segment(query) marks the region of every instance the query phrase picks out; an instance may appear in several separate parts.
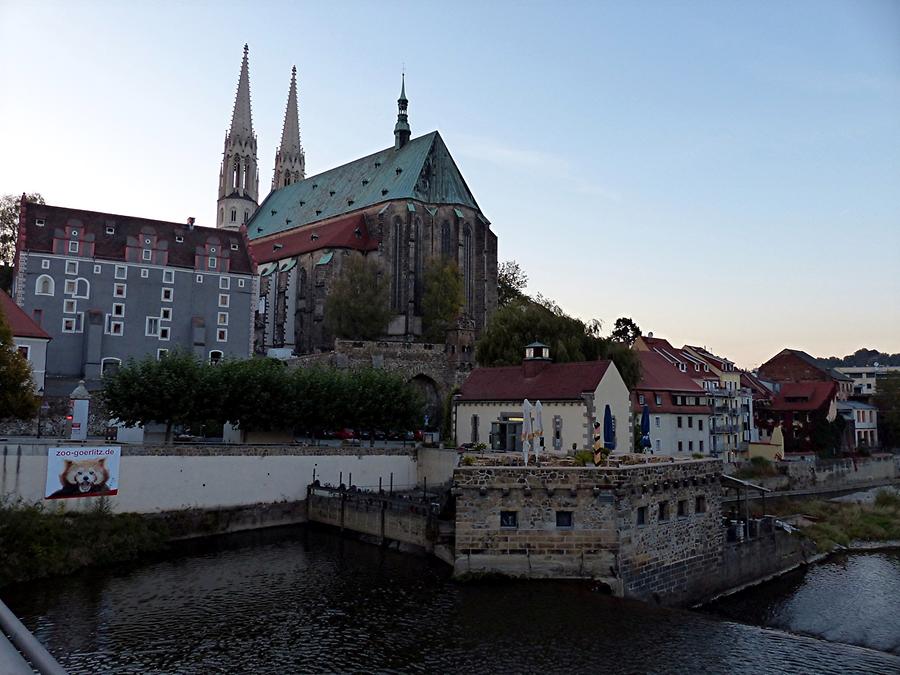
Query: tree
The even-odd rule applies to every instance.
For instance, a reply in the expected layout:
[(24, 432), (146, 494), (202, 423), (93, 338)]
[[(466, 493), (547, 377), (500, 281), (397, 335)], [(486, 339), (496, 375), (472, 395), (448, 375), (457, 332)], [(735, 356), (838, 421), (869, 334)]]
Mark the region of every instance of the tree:
[(399, 375), (380, 369), (367, 368), (351, 372), (345, 381), (348, 418), (345, 425), (367, 433), (372, 439), (374, 430), (391, 430), (400, 431), (413, 429), (420, 425), (424, 414), (423, 403), (416, 390)]
[(446, 332), (457, 318), (464, 303), (463, 281), (456, 263), (450, 260), (443, 262), (436, 260), (428, 265), (424, 277), (424, 293), (422, 301), (423, 327), (423, 336), (428, 342), (443, 343), (446, 338)]
[(326, 327), (335, 337), (348, 339), (369, 340), (376, 339), (385, 333), (391, 314), (389, 303), (389, 281), (379, 265), (374, 259), (358, 256), (352, 256), (344, 262), (342, 272), (333, 285), (328, 297), (325, 316)]
[(40, 401), (34, 393), (34, 385), (30, 366), (27, 361), (16, 349), (13, 339), (12, 332), (1, 308), (0, 310), (0, 419), (13, 418), (27, 419), (37, 414)]
[(221, 365), (206, 368), (213, 374), (210, 379), (219, 393), (218, 397), (219, 413), (213, 417), (218, 421), (230, 423), (244, 432), (280, 430), (293, 427), (291, 389), (289, 377), (284, 363), (276, 359), (266, 358), (225, 360)]
[(538, 294), (534, 301), (526, 298), (516, 300), (497, 310), (478, 341), (476, 354), (478, 363), (483, 366), (517, 365), (522, 362), (524, 346), (536, 340), (550, 346), (552, 359), (557, 362), (592, 361), (599, 359), (610, 359), (615, 363), (627, 386), (632, 389), (640, 379), (640, 363), (636, 355), (624, 345), (599, 336), (599, 322), (591, 321), (587, 323), (568, 315), (554, 302)]
[(144, 425), (152, 421), (166, 425), (166, 443), (171, 442), (173, 424), (187, 424), (204, 419), (208, 410), (208, 399), (203, 396), (211, 389), (207, 385), (208, 366), (204, 366), (191, 354), (176, 351), (159, 360), (150, 355), (140, 361), (130, 360), (114, 374), (104, 378), (102, 397), (110, 417), (115, 418), (129, 426)]
[(626, 345), (631, 347), (638, 336), (642, 335), (641, 329), (629, 317), (621, 317), (615, 322), (613, 331), (610, 336), (612, 340)]
[(498, 271), (498, 304), (502, 307), (515, 300), (525, 297), (524, 290), (527, 285), (528, 277), (515, 260), (501, 262)]
[[(7, 194), (0, 196), (0, 265), (11, 265), (14, 260), (18, 229), (21, 195)], [(45, 204), (44, 200), (40, 193), (25, 194), (27, 201)]]
[(874, 402), (878, 409), (878, 432), (880, 444), (885, 448), (900, 448), (900, 373), (892, 372), (877, 380), (876, 391)]

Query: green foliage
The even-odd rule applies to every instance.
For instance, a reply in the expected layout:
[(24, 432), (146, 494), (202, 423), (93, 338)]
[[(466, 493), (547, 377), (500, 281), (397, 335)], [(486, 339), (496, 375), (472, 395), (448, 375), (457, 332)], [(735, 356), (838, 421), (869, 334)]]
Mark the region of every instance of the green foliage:
[(775, 465), (766, 458), (757, 456), (752, 458), (733, 474), (736, 478), (745, 479), (757, 479), (776, 476), (778, 475), (778, 471)]
[(594, 452), (590, 450), (581, 450), (575, 453), (574, 458), (575, 465), (580, 466), (594, 466)]
[(875, 497), (875, 505), (881, 507), (890, 507), (900, 509), (900, 494), (889, 490), (879, 490)]
[(882, 447), (889, 448), (900, 448), (900, 373), (892, 372), (878, 379), (874, 401), (878, 409), (878, 434)]
[(335, 281), (328, 296), (325, 315), (325, 324), (328, 331), (338, 338), (361, 340), (370, 340), (378, 338), (385, 333), (391, 314), (389, 303), (390, 282), (374, 258), (364, 257), (354, 255), (344, 260), (342, 272)]
[(427, 266), (424, 276), (424, 293), (422, 301), (423, 336), (427, 341), (435, 343), (444, 343), (446, 339), (446, 332), (456, 320), (464, 303), (463, 281), (456, 263), (451, 260), (444, 261), (434, 260)]
[(636, 339), (643, 334), (640, 328), (630, 318), (624, 317), (617, 319), (610, 337), (613, 341), (621, 343), (631, 347)]
[(167, 527), (161, 521), (134, 514), (111, 514), (106, 504), (101, 501), (95, 509), (79, 513), (46, 511), (41, 504), (30, 506), (0, 505), (0, 550), (4, 551), (0, 559), (0, 585), (54, 575), (67, 574), (87, 564), (106, 564), (137, 559), (146, 554), (164, 548), (168, 535)]
[(196, 357), (185, 352), (173, 351), (164, 358), (158, 360), (150, 355), (139, 361), (130, 360), (114, 374), (105, 378), (102, 397), (109, 415), (130, 426), (141, 425), (149, 422), (166, 424), (166, 440), (170, 442), (173, 425), (205, 419), (209, 402), (206, 396), (217, 389), (208, 386), (207, 373)]
[[(0, 263), (12, 264), (15, 256), (15, 250), (18, 233), (19, 216), (21, 195), (8, 194), (0, 196)], [(46, 203), (39, 193), (26, 194), (27, 201), (42, 204)]]
[(525, 346), (537, 340), (550, 346), (552, 359), (556, 362), (591, 361), (599, 359), (610, 359), (615, 363), (627, 386), (632, 389), (640, 379), (640, 360), (625, 344), (616, 343), (599, 335), (599, 322), (594, 321), (587, 324), (582, 320), (569, 316), (554, 302), (539, 295), (536, 300), (524, 299), (515, 300), (497, 310), (479, 340), (476, 353), (478, 363), (483, 366), (517, 365), (522, 361)]
[(528, 277), (515, 260), (501, 262), (498, 269), (498, 305), (501, 307), (508, 305), (513, 301), (525, 298), (524, 290), (527, 285)]
[(461, 466), (471, 466), (475, 464), (475, 458), (470, 455), (464, 455), (460, 461)]
[(218, 421), (228, 422), (244, 431), (266, 431), (284, 428), (291, 415), (290, 385), (287, 370), (283, 362), (269, 358), (226, 360), (220, 365), (207, 367), (205, 380), (210, 383), (209, 390), (218, 406), (218, 411), (210, 411), (210, 416)]
[(1, 309), (0, 312), (0, 419), (13, 417), (25, 419), (36, 415), (40, 401), (34, 393), (34, 385), (30, 366), (25, 358), (16, 351), (11, 330)]
[(344, 413), (345, 417), (341, 425), (364, 431), (385, 430), (410, 430), (420, 425), (423, 417), (423, 403), (417, 391), (398, 375), (381, 369), (370, 368), (353, 371), (343, 377), (344, 394), (338, 393), (338, 399), (344, 402), (345, 408)]

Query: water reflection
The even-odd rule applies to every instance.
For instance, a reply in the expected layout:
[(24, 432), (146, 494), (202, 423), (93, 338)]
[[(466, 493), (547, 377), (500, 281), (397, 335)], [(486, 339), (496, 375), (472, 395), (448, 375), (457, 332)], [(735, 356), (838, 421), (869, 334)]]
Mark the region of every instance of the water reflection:
[(697, 612), (666, 610), (600, 595), (586, 584), (536, 583), (454, 584), (441, 564), (338, 538), (328, 533), (295, 531), (223, 539), (215, 546), (185, 551), (185, 557), (12, 588), (3, 597), (72, 673), (227, 673), (362, 672), (755, 672), (900, 672), (900, 657), (742, 624)]

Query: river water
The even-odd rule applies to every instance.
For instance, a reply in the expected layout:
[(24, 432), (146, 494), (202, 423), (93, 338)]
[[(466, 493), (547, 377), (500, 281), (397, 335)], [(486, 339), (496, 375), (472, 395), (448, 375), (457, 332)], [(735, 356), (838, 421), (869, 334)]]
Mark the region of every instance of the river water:
[(900, 594), (900, 555), (879, 553), (847, 556), (753, 592), (741, 594), (704, 611), (669, 610), (605, 596), (583, 583), (535, 582), (454, 583), (441, 563), (339, 538), (335, 534), (295, 529), (232, 536), (185, 547), (177, 557), (5, 588), (2, 597), (71, 673), (256, 673), (363, 672), (520, 673), (532, 672), (695, 673), (900, 673), (898, 598)]

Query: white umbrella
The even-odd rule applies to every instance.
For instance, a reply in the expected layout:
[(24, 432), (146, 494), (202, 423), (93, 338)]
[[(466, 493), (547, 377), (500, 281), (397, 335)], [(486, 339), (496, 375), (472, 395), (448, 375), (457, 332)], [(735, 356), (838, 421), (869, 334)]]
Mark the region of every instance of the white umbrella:
[(539, 399), (534, 406), (534, 423), (533, 425), (534, 449), (535, 454), (537, 458), (540, 451), (540, 442), (538, 439), (543, 436), (542, 417), (542, 405)]
[(523, 417), (521, 438), (522, 440), (522, 447), (525, 465), (527, 466), (528, 462), (528, 458), (531, 448), (531, 441), (533, 434), (531, 413), (532, 415), (532, 405), (526, 398), (523, 403)]

